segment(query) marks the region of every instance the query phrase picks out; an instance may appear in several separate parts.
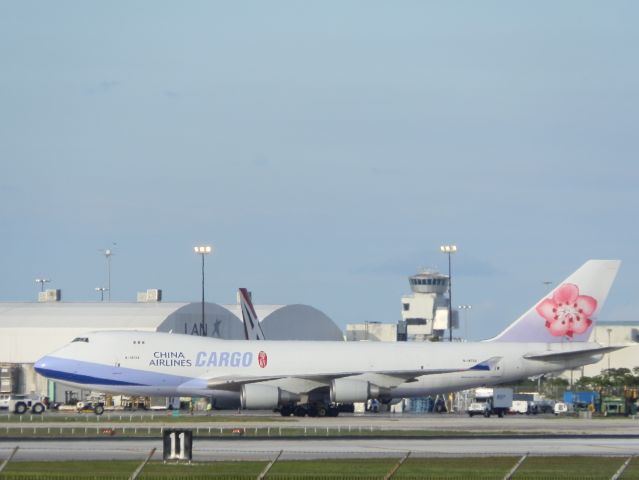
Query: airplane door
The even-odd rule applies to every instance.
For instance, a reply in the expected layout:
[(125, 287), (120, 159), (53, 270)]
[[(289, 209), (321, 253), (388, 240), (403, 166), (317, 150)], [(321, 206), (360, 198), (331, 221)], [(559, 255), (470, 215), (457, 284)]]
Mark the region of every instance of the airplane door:
[(113, 366), (112, 370), (113, 376), (117, 376), (115, 377), (121, 376), (122, 372), (121, 367), (121, 362), (119, 354), (114, 356)]

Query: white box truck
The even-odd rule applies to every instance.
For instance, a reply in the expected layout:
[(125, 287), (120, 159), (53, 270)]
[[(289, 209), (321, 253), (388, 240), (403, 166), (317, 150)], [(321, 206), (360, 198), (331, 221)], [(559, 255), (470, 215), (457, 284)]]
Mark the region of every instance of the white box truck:
[(467, 412), (470, 417), (477, 415), (482, 415), (487, 418), (494, 414), (501, 418), (510, 411), (513, 401), (513, 391), (509, 388), (478, 388), (475, 392), (475, 398), (469, 407)]

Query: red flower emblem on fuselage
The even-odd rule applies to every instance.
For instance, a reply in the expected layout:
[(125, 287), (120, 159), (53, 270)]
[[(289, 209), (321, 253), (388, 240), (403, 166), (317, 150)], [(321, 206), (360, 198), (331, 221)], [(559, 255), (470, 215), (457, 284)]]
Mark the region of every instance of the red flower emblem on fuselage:
[(260, 368), (264, 368), (267, 366), (268, 358), (267, 360), (267, 355), (264, 351), (260, 351), (258, 355), (258, 363), (260, 367)]
[(593, 323), (590, 317), (597, 308), (597, 301), (592, 297), (584, 295), (579, 295), (579, 289), (577, 285), (571, 284), (563, 284), (554, 291), (552, 298), (547, 298), (537, 305), (536, 310), (545, 320), (545, 326), (553, 336), (564, 336), (571, 337), (575, 334), (579, 334), (585, 332)]

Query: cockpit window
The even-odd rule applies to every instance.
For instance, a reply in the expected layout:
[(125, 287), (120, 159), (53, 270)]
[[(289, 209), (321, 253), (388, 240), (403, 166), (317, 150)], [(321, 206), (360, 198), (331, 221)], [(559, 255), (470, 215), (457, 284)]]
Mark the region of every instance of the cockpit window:
[(77, 337), (71, 342), (84, 342), (88, 343), (89, 341), (88, 337)]

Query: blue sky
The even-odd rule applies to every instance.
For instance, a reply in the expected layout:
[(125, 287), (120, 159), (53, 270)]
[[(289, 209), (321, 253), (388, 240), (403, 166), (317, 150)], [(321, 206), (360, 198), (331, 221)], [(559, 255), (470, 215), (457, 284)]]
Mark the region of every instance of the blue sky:
[(621, 258), (623, 266), (602, 317), (609, 320), (639, 320), (635, 275), (639, 266), (637, 132), (639, 106), (638, 13), (637, 2), (410, 2), (1, 2), (0, 6), (0, 246), (0, 301), (31, 301), (36, 295), (35, 276), (49, 276), (68, 302), (96, 300), (95, 287), (106, 283), (106, 266), (99, 250), (117, 241), (113, 263), (113, 300), (134, 301), (136, 290), (161, 287), (168, 302), (199, 299), (199, 260), (191, 250), (196, 243), (212, 243), (217, 250), (207, 261), (207, 300), (233, 303), (237, 286), (249, 287), (258, 303), (311, 303), (339, 323), (398, 320), (401, 295), (408, 292), (407, 276), (424, 267), (447, 268), (439, 244), (455, 242), (453, 302), (472, 304), (470, 336), (477, 339), (494, 335), (545, 293), (544, 280), (559, 282), (589, 258)]

